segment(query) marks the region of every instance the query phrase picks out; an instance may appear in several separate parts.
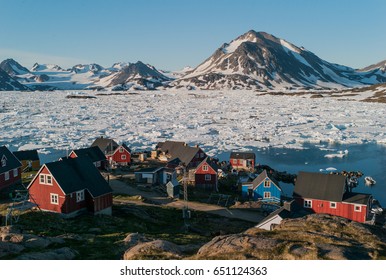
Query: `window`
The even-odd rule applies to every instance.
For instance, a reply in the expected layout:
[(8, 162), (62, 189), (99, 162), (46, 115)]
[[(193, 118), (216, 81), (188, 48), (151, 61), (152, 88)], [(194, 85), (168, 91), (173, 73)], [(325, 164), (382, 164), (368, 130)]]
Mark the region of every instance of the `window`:
[(123, 147), (120, 147), (119, 149), (119, 153), (123, 153)]
[(334, 208), (335, 210), (336, 206), (336, 202), (330, 202), (330, 208)]
[(354, 211), (357, 212), (361, 212), (361, 206), (357, 205), (354, 206)]
[(272, 183), (268, 180), (267, 180), (265, 181), (264, 182), (264, 187), (269, 188), (271, 184)]
[(210, 181), (211, 179), (211, 174), (205, 174), (205, 181)]
[(126, 160), (126, 155), (121, 155), (121, 159), (123, 160)]
[(304, 200), (304, 208), (312, 208), (312, 200)]
[(84, 190), (76, 192), (76, 201), (79, 202), (84, 200)]
[(17, 169), (13, 169), (13, 176), (14, 178), (18, 176), (18, 169), (16, 168)]
[(59, 194), (50, 194), (51, 200), (51, 204), (55, 204), (57, 205), (59, 204), (58, 195)]
[(237, 164), (237, 159), (234, 159), (232, 160), (234, 164)]
[(208, 165), (203, 165), (203, 171), (208, 171)]
[(51, 185), (52, 185), (52, 176), (50, 175), (46, 175), (46, 184)]
[(39, 179), (39, 183), (44, 184), (45, 184), (45, 175), (44, 174), (40, 174)]
[(266, 199), (267, 198), (271, 198), (271, 192), (264, 192), (264, 198)]
[(8, 171), (4, 173), (4, 177), (5, 181), (9, 180), (9, 171)]
[(101, 162), (99, 161), (98, 160), (95, 164), (96, 167), (101, 167)]
[(1, 166), (3, 167), (7, 166), (6, 165), (7, 158), (6, 158), (4, 154), (1, 160)]

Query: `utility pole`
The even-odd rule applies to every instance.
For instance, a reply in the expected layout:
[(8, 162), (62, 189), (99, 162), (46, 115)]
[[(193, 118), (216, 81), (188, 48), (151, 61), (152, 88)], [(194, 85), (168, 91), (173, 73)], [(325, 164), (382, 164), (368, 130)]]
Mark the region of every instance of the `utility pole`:
[(188, 181), (187, 172), (187, 168), (184, 164), (182, 165), (183, 171), (183, 188), (184, 202), (183, 211), (183, 215), (184, 223), (187, 230), (189, 226), (188, 222), (188, 219), (190, 219), (190, 212), (188, 206), (188, 196), (187, 179)]

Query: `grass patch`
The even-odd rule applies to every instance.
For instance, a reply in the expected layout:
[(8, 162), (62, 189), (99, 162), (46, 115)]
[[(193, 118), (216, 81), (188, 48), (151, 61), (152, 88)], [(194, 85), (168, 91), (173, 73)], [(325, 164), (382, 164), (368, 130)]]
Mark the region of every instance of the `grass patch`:
[[(103, 260), (116, 259), (121, 259), (126, 249), (122, 240), (130, 233), (141, 233), (151, 239), (163, 239), (179, 245), (200, 245), (211, 240), (215, 232), (237, 233), (252, 227), (253, 223), (229, 219), (200, 212), (192, 212), (192, 217), (189, 223), (191, 227), (197, 229), (193, 232), (186, 230), (181, 210), (163, 207), (120, 205), (113, 205), (113, 216), (96, 216), (87, 214), (70, 219), (64, 219), (57, 214), (37, 211), (29, 212), (21, 215), (18, 225), (22, 228), (24, 233), (29, 233), (41, 236), (60, 237), (65, 240), (65, 244), (60, 245), (72, 248), (79, 253), (76, 259), (99, 259)], [(119, 195), (115, 196), (124, 199), (132, 199), (131, 197)], [(188, 257), (196, 251), (191, 251), (185, 256)], [(146, 256), (151, 259), (157, 256)]]

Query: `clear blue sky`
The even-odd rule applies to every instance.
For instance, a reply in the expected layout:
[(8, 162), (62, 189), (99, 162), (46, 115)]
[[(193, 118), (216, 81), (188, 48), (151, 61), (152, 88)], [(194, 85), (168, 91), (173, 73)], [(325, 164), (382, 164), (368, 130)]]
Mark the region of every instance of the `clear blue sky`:
[(7, 58), (12, 58), (29, 68), (34, 62), (58, 64), (63, 67), (69, 67), (79, 63), (87, 63), (96, 62), (107, 68), (116, 62), (135, 62), (139, 60), (151, 64), (160, 69), (177, 70), (189, 65), (195, 67), (210, 55), (225, 42), (228, 42), (249, 30), (264, 31), (299, 46), (303, 46), (323, 59), (355, 68), (360, 68), (386, 59), (386, 0), (319, 0), (189, 0), (55, 0), (0, 0), (0, 61)]

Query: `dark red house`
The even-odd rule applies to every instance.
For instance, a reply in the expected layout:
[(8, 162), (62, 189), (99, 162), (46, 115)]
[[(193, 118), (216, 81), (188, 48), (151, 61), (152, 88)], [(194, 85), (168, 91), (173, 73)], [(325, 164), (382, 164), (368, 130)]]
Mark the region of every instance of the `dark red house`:
[(107, 154), (107, 158), (110, 165), (123, 165), (123, 166), (132, 164), (131, 163), (131, 151), (129, 147), (125, 144), (120, 144), (111, 154)]
[(232, 152), (230, 156), (230, 163), (233, 169), (240, 170), (253, 170), (255, 165), (256, 159), (255, 153), (249, 152)]
[(69, 155), (70, 158), (83, 157), (88, 157), (98, 169), (106, 169), (107, 165), (107, 159), (106, 157), (100, 149), (99, 147), (95, 146), (92, 147), (79, 149), (71, 151)]
[(44, 164), (28, 186), (29, 194), (34, 201), (42, 210), (47, 211), (60, 213), (66, 217), (72, 217), (83, 212), (90, 212), (96, 214), (104, 214), (111, 215), (112, 207), (112, 189), (88, 157), (79, 157), (77, 158), (67, 158), (60, 161)]
[(21, 168), (22, 164), (21, 163), (6, 146), (0, 146), (0, 191), (4, 190), (6, 188), (16, 184), (21, 183)]
[(206, 157), (197, 167), (195, 173), (195, 185), (197, 188), (201, 188), (205, 190), (216, 191), (218, 191), (218, 172), (219, 168), (216, 163), (209, 159), (209, 157)]
[(348, 191), (346, 177), (342, 175), (316, 173), (304, 172), (300, 172), (296, 180), (293, 196), (297, 203), (311, 212), (328, 214), (342, 217), (362, 223), (371, 220), (372, 197), (370, 194), (356, 193)]

